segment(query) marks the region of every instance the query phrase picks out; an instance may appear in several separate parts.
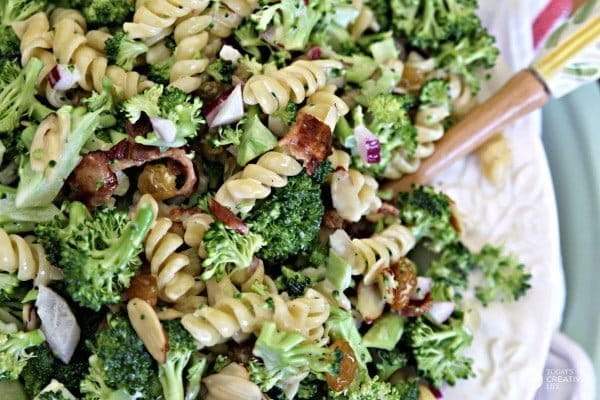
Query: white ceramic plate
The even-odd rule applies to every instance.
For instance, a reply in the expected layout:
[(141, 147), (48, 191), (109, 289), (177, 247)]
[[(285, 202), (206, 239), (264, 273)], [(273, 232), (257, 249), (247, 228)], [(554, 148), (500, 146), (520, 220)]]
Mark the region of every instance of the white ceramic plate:
[[(533, 113), (505, 130), (510, 141), (514, 158), (508, 181), (504, 187), (497, 188), (488, 183), (481, 173), (476, 159), (472, 156), (457, 163), (438, 179), (436, 185), (453, 198), (464, 217), (466, 235), (465, 242), (472, 250), (477, 250), (486, 242), (504, 244), (507, 249), (517, 254), (532, 275), (531, 288), (519, 302), (495, 304), (484, 309), (470, 294), (465, 301), (473, 310), (474, 320), (479, 320), (473, 344), (468, 353), (474, 360), (475, 378), (459, 382), (455, 387), (442, 389), (445, 399), (524, 400), (531, 399), (542, 382), (542, 374), (552, 335), (559, 325), (564, 302), (564, 282), (561, 268), (558, 226), (552, 183), (540, 137), (541, 126), (539, 113)], [(490, 93), (511, 75), (505, 64), (500, 62), (492, 80), (481, 94)]]

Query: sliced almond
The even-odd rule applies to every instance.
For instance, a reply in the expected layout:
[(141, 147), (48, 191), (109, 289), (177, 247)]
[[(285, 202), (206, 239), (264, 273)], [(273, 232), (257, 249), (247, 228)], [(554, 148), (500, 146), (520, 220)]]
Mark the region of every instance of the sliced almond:
[(435, 396), (427, 387), (423, 385), (419, 385), (419, 400), (436, 400)]
[(131, 323), (138, 336), (145, 346), (147, 350), (158, 363), (165, 363), (168, 349), (168, 340), (166, 334), (154, 309), (145, 301), (138, 298), (134, 298), (129, 301), (127, 305), (128, 316)]
[(365, 322), (370, 323), (379, 318), (382, 314), (385, 306), (385, 302), (378, 288), (377, 284), (369, 285), (365, 285), (364, 282), (360, 282), (357, 289), (357, 293), (358, 301), (357, 308)]
[(246, 369), (241, 365), (237, 363), (231, 363), (223, 369), (220, 373), (211, 375), (204, 378), (203, 382), (207, 389), (206, 400), (262, 400), (262, 392), (256, 384), (250, 381), (249, 375)]

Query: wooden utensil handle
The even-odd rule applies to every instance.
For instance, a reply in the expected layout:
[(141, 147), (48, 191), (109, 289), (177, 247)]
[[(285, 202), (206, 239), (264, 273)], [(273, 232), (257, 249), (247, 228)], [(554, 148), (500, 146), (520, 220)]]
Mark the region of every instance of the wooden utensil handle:
[(470, 111), (466, 117), (454, 126), (437, 142), (434, 154), (423, 161), (418, 171), (395, 181), (391, 181), (384, 185), (384, 189), (390, 189), (396, 192), (408, 190), (413, 183), (429, 183), (455, 161), (474, 151), (488, 139), (508, 124), (542, 106), (547, 102), (549, 96), (543, 83), (535, 76), (534, 72), (527, 69), (521, 71), (515, 75), (499, 90), (487, 100)]

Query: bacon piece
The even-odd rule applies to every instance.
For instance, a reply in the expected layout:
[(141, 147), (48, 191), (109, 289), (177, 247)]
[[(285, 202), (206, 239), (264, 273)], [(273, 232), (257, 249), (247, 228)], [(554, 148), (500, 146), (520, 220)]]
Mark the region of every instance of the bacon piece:
[(73, 192), (73, 197), (91, 207), (106, 203), (114, 193), (118, 184), (116, 172), (143, 165), (156, 160), (166, 159), (169, 170), (185, 176), (185, 180), (182, 186), (173, 193), (173, 197), (180, 196), (188, 196), (193, 192), (197, 179), (193, 164), (183, 149), (172, 149), (162, 152), (156, 147), (143, 145), (124, 140), (106, 152), (96, 151), (85, 155), (69, 178), (69, 184)]
[(129, 136), (134, 138), (138, 136), (145, 136), (154, 130), (149, 117), (144, 113), (142, 113), (139, 119), (134, 123), (132, 123), (128, 120), (125, 121), (125, 130)]
[(211, 198), (209, 205), (211, 212), (215, 215), (216, 219), (220, 221), (228, 227), (237, 231), (242, 234), (247, 234), (249, 230), (248, 226), (238, 217), (234, 214), (227, 208), (223, 206), (215, 200)]
[(330, 127), (310, 114), (302, 113), (297, 116), (296, 121), (289, 131), (279, 142), (280, 145), (287, 148), (292, 156), (299, 160), (305, 161), (303, 164), (306, 169), (308, 174), (312, 175), (320, 164), (332, 153), (332, 133)]
[(91, 207), (106, 203), (116, 190), (118, 185), (118, 180), (115, 172), (110, 169), (109, 164), (110, 160), (106, 152), (100, 151), (94, 151), (83, 156), (79, 164), (69, 178), (68, 182), (72, 192), (72, 198), (80, 201)]
[(410, 300), (407, 306), (403, 308), (400, 314), (407, 317), (416, 317), (420, 316), (424, 314), (430, 310), (433, 304), (433, 299), (430, 292), (428, 293), (423, 300)]
[(325, 227), (329, 229), (342, 229), (344, 224), (343, 218), (338, 214), (336, 210), (332, 209), (327, 209), (324, 214), (322, 222)]

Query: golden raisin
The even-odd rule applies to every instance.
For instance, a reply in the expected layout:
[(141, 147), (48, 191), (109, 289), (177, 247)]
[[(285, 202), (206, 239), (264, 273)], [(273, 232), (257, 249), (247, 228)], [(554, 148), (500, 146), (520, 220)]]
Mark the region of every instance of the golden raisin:
[(350, 387), (355, 377), (357, 369), (357, 361), (353, 351), (348, 342), (341, 340), (337, 340), (330, 345), (330, 349), (341, 351), (342, 356), (339, 365), (339, 373), (336, 375), (327, 373), (326, 376), (327, 384), (333, 391), (340, 392)]
[(403, 258), (396, 264), (392, 268), (397, 285), (394, 295), (394, 298), (391, 304), (392, 309), (396, 311), (402, 311), (408, 304), (412, 295), (415, 293), (417, 286), (417, 282), (416, 269), (413, 263), (407, 258)]
[(156, 278), (154, 276), (146, 274), (139, 274), (134, 277), (131, 282), (130, 287), (126, 291), (124, 296), (128, 299), (138, 298), (145, 301), (152, 306), (157, 305), (158, 290)]
[(176, 181), (176, 176), (170, 172), (166, 166), (161, 164), (153, 164), (145, 166), (138, 179), (138, 188), (142, 194), (150, 194), (157, 200), (164, 200), (174, 197), (177, 192)]

